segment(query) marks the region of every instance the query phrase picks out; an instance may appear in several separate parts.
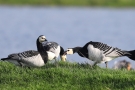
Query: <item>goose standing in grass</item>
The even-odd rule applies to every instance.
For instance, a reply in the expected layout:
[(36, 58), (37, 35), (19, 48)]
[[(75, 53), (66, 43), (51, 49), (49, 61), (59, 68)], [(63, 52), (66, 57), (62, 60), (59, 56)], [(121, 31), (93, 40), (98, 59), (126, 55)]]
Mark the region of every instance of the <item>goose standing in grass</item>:
[(58, 44), (59, 43), (53, 42), (45, 41), (42, 43), (44, 50), (44, 51), (48, 51), (52, 52), (56, 55), (55, 62), (57, 57), (58, 59), (59, 54), (62, 61), (66, 61), (67, 58), (65, 54), (64, 56), (64, 51), (63, 47)]
[(131, 67), (131, 63), (125, 60), (121, 60), (123, 61), (115, 62), (114, 69), (124, 69), (124, 68), (128, 70), (128, 71), (132, 69)]
[(97, 65), (95, 64), (100, 63), (105, 62), (106, 64), (106, 68), (107, 66), (107, 62), (119, 57), (126, 56), (133, 60), (135, 60), (135, 50), (129, 51), (127, 51), (116, 48), (109, 46), (106, 44), (99, 42), (95, 42), (91, 41), (87, 43), (82, 47), (80, 47), (68, 48), (65, 52), (65, 54), (73, 54), (77, 52), (81, 57), (84, 57), (89, 59), (90, 60), (94, 61), (94, 64), (92, 65)]
[(23, 68), (23, 66), (34, 67), (39, 67), (43, 66), (48, 62), (46, 61), (51, 60), (55, 58), (56, 57), (54, 53), (48, 51), (44, 51), (42, 46), (42, 42), (46, 41), (46, 39), (44, 35), (40, 35), (37, 39), (36, 43), (37, 42), (38, 51), (33, 50), (23, 51), (25, 52), (16, 53), (8, 55), (8, 57), (6, 58), (2, 58), (1, 60), (10, 62), (18, 66), (22, 66)]

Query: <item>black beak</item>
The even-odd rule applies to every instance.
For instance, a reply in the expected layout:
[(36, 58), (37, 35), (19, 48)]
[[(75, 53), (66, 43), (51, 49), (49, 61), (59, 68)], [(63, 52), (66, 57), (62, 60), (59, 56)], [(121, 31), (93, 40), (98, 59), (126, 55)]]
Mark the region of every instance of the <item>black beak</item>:
[(45, 41), (48, 41), (46, 38)]
[(65, 50), (63, 55), (67, 55), (67, 50), (66, 52)]

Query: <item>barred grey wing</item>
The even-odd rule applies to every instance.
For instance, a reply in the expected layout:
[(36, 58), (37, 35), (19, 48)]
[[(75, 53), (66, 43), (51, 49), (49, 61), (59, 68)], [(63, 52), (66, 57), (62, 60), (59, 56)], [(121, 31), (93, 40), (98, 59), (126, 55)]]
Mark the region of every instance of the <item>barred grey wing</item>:
[(124, 54), (124, 53), (121, 49), (112, 47), (107, 45), (108, 44), (106, 44), (99, 42), (95, 42), (92, 41), (88, 43), (94, 46), (92, 47), (98, 48), (98, 49), (103, 51), (103, 55), (104, 54), (107, 56), (123, 56)]
[(39, 52), (38, 51), (30, 50), (28, 51), (26, 51), (19, 53), (10, 54), (8, 57), (16, 60), (21, 60), (19, 59), (31, 57), (39, 54)]
[(42, 44), (44, 48), (45, 51), (50, 51), (51, 49), (51, 52), (53, 48), (53, 50), (57, 49), (58, 45), (56, 42), (51, 42), (45, 41), (47, 42), (43, 42)]

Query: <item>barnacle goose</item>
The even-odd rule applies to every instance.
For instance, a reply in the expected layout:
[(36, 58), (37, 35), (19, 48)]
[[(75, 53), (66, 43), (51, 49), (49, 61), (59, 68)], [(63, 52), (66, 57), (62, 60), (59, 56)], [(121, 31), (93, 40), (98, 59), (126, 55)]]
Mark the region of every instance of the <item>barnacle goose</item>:
[(125, 60), (123, 60), (121, 61), (115, 62), (114, 69), (124, 69), (124, 68), (128, 70), (128, 71), (132, 69), (131, 67), (131, 63)]
[(48, 51), (52, 52), (56, 55), (55, 62), (57, 57), (58, 59), (59, 54), (62, 61), (66, 61), (67, 58), (65, 54), (64, 56), (64, 51), (63, 47), (58, 44), (59, 43), (46, 41), (42, 42), (42, 43), (44, 51)]
[(16, 53), (8, 55), (8, 57), (6, 58), (2, 58), (1, 60), (10, 62), (18, 66), (22, 66), (23, 68), (23, 66), (34, 67), (40, 67), (46, 64), (48, 60), (51, 60), (55, 58), (56, 57), (54, 53), (48, 51), (44, 51), (42, 45), (42, 41), (43, 43), (46, 39), (44, 35), (40, 35), (37, 39), (36, 43), (37, 42), (38, 51), (33, 50), (23, 51), (25, 52)]
[(65, 52), (65, 54), (74, 54), (76, 52), (82, 57), (88, 58), (90, 60), (94, 61), (94, 64), (92, 65), (96, 65), (98, 63), (106, 62), (106, 68), (107, 66), (107, 62), (112, 60), (118, 57), (126, 56), (133, 60), (135, 60), (135, 50), (129, 51), (127, 51), (116, 48), (109, 46), (106, 44), (99, 42), (95, 42), (91, 41), (87, 43), (82, 47), (80, 47), (68, 48)]

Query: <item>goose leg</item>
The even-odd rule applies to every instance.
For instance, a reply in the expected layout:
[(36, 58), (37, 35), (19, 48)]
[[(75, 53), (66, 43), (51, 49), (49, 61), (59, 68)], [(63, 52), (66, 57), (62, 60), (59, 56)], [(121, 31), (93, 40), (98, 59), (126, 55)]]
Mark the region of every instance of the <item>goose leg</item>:
[(105, 63), (106, 65), (106, 69), (108, 65), (108, 64), (107, 60)]
[(18, 61), (19, 65), (23, 68), (23, 63), (22, 65), (21, 61)]
[(95, 63), (91, 66), (96, 66), (97, 64), (97, 62), (93, 62)]

